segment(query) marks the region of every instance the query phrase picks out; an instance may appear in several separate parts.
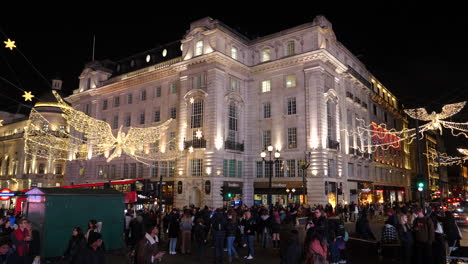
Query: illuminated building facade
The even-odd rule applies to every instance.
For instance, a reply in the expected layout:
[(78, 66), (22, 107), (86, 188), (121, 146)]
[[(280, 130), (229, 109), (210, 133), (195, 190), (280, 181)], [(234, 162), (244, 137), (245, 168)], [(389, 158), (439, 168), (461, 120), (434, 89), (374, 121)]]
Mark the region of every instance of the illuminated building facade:
[[(368, 150), (364, 152), (366, 141), (343, 130), (353, 131), (360, 120), (369, 126), (374, 121), (378, 126), (386, 115), (391, 126), (396, 119), (398, 129), (404, 127), (396, 98), (387, 92), (392, 104), (388, 106), (375, 95), (372, 80), (376, 81), (357, 58), (337, 40), (330, 21), (319, 15), (312, 22), (253, 40), (247, 38), (217, 20), (206, 18), (191, 23), (188, 33), (180, 41), (118, 61), (95, 61), (87, 64), (81, 75), (79, 88), (66, 99), (75, 108), (95, 118), (109, 123), (115, 135), (120, 127), (150, 127), (173, 118), (172, 124), (159, 143), (160, 149), (177, 148), (184, 152), (178, 160), (153, 162), (150, 167), (124, 156), (107, 163), (105, 157), (90, 160), (67, 162), (67, 184), (126, 178), (149, 178), (156, 181), (162, 176), (167, 190), (173, 193), (174, 204), (179, 207), (189, 204), (220, 206), (224, 203), (220, 191), (222, 186), (231, 191), (233, 200), (241, 199), (245, 204), (266, 203), (266, 195), (269, 191), (269, 177), (272, 176), (273, 203), (303, 202), (302, 175), (306, 178), (307, 200), (310, 204), (358, 201), (358, 195), (374, 183), (400, 187), (407, 186), (405, 175), (405, 148), (401, 147), (391, 154), (379, 154), (379, 158)], [(260, 153), (269, 146), (280, 152), (281, 157), (270, 166), (260, 158)], [(392, 109), (372, 115), (374, 104), (377, 109)], [(388, 167), (389, 172), (382, 173), (381, 166)], [(308, 164), (307, 170), (301, 169)]]

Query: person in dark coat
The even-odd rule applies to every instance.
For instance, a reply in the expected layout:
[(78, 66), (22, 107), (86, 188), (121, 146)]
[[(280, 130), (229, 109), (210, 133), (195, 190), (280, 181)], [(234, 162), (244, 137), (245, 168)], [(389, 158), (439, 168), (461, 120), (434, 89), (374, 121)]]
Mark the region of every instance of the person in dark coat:
[(41, 246), (40, 241), (40, 236), (39, 231), (33, 228), (33, 225), (31, 221), (27, 221), (26, 224), (27, 229), (30, 230), (31, 237), (32, 239), (29, 243), (29, 254), (31, 258), (32, 259), (34, 259), (36, 257), (40, 256), (40, 250)]
[(211, 228), (213, 233), (214, 240), (215, 254), (215, 264), (221, 264), (223, 263), (224, 243), (226, 232), (226, 228), (227, 222), (222, 210), (221, 209), (217, 209), (215, 215), (214, 213), (213, 219), (211, 224)]
[(294, 226), (292, 222), (292, 218), (288, 215), (282, 222), (280, 226), (280, 232), (279, 230), (280, 239), (280, 243), (279, 248), (280, 246), (280, 252), (281, 264), (289, 263), (286, 259), (287, 257), (289, 245), (291, 239), (292, 233), (290, 232), (294, 230)]
[(18, 256), (16, 252), (12, 247), (12, 245), (11, 240), (7, 237), (2, 237), (0, 240), (0, 263), (3, 264), (15, 264), (19, 263), (18, 260)]
[(168, 236), (170, 240), (169, 251), (170, 255), (175, 255), (176, 253), (177, 240), (179, 235), (180, 228), (179, 223), (179, 215), (177, 210), (173, 210), (170, 217), (168, 229)]
[(360, 238), (370, 240), (370, 239), (375, 240), (377, 240), (376, 239), (371, 229), (368, 221), (366, 212), (364, 210), (356, 223), (356, 232)]
[(137, 243), (136, 252), (136, 264), (155, 264), (160, 263), (160, 260), (164, 254), (164, 252), (159, 252), (159, 240), (158, 236), (159, 230), (155, 222), (145, 229), (149, 230), (146, 232), (145, 237)]
[(208, 239), (208, 228), (204, 223), (203, 219), (202, 218), (198, 218), (194, 227), (193, 226), (193, 230), (195, 241), (199, 248), (199, 252), (200, 262), (202, 259), (205, 255), (205, 251)]
[(445, 211), (445, 218), (443, 221), (443, 229), (445, 233), (447, 241), (449, 247), (460, 247), (460, 240), (461, 238), (458, 230), (459, 230), (456, 224), (455, 219), (452, 212), (448, 211)]
[(287, 247), (285, 253), (284, 258), (281, 259), (281, 264), (299, 264), (303, 263), (303, 247), (300, 245), (298, 235), (298, 231), (296, 230), (291, 230), (290, 233), (289, 237), (287, 241)]
[(104, 251), (101, 246), (102, 246), (103, 241), (102, 240), (102, 236), (100, 233), (94, 232), (90, 232), (88, 238), (88, 246), (81, 250), (78, 254), (78, 255), (76, 263), (79, 264), (105, 264), (105, 255)]
[(402, 214), (400, 217), (400, 223), (397, 227), (399, 240), (400, 240), (401, 248), (400, 253), (401, 251), (401, 262), (404, 263), (411, 263), (412, 259), (414, 242), (413, 235), (411, 227), (408, 222), (408, 218), (406, 214)]
[(68, 244), (63, 257), (67, 262), (71, 264), (75, 264), (79, 252), (86, 247), (86, 240), (82, 231), (80, 227), (75, 227), (72, 233), (72, 237), (69, 239)]

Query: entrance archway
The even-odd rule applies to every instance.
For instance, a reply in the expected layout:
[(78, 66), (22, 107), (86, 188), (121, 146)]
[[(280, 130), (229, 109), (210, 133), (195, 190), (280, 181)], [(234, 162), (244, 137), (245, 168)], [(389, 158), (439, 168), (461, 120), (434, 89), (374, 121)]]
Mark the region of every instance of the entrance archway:
[(192, 187), (189, 196), (189, 205), (193, 204), (196, 207), (200, 207), (201, 205), (201, 191), (196, 187)]

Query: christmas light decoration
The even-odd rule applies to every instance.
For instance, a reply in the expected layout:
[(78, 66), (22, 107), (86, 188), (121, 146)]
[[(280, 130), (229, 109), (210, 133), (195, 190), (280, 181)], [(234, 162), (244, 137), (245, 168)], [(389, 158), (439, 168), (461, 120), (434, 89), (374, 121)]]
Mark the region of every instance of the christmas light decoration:
[(424, 153), (424, 155), (428, 157), (428, 165), (435, 167), (444, 166), (460, 165), (464, 163), (468, 158), (468, 150), (461, 149), (457, 149), (465, 156), (461, 157), (457, 157), (449, 156), (448, 154), (439, 152), (435, 153), (434, 152)]
[(424, 108), (410, 109), (405, 109), (404, 112), (414, 119), (425, 121), (431, 122), (427, 124), (432, 131), (438, 129), (442, 135), (442, 126), (445, 125), (443, 120), (456, 114), (462, 110), (466, 103), (467, 102), (460, 102), (458, 103), (444, 105), (441, 113), (437, 113), (434, 111), (429, 115)]
[(3, 42), (6, 44), (5, 48), (10, 48), (8, 49), (13, 50), (13, 48), (16, 48), (15, 41), (13, 41), (8, 38), (8, 40)]
[(36, 96), (32, 95), (32, 92), (28, 92), (24, 91), (24, 95), (22, 97), (26, 98), (23, 100), (28, 101), (32, 101), (32, 98)]
[(4, 120), (0, 120), (0, 127), (4, 125), (2, 124)]
[(468, 156), (468, 149), (464, 149), (458, 148), (457, 150), (462, 154), (466, 156)]
[(198, 129), (196, 132), (196, 137), (197, 139), (201, 139), (203, 137), (202, 132), (202, 131)]
[(192, 96), (189, 101), (191, 105), (192, 104), (193, 104), (195, 100)]

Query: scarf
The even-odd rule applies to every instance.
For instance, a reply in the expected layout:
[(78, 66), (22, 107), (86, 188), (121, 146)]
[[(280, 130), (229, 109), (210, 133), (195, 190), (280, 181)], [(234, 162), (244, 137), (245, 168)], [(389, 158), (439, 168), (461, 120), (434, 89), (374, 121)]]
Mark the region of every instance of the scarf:
[(159, 242), (158, 237), (156, 236), (153, 238), (150, 234), (146, 233), (145, 236), (145, 238), (149, 241), (151, 245), (156, 244), (154, 243)]

